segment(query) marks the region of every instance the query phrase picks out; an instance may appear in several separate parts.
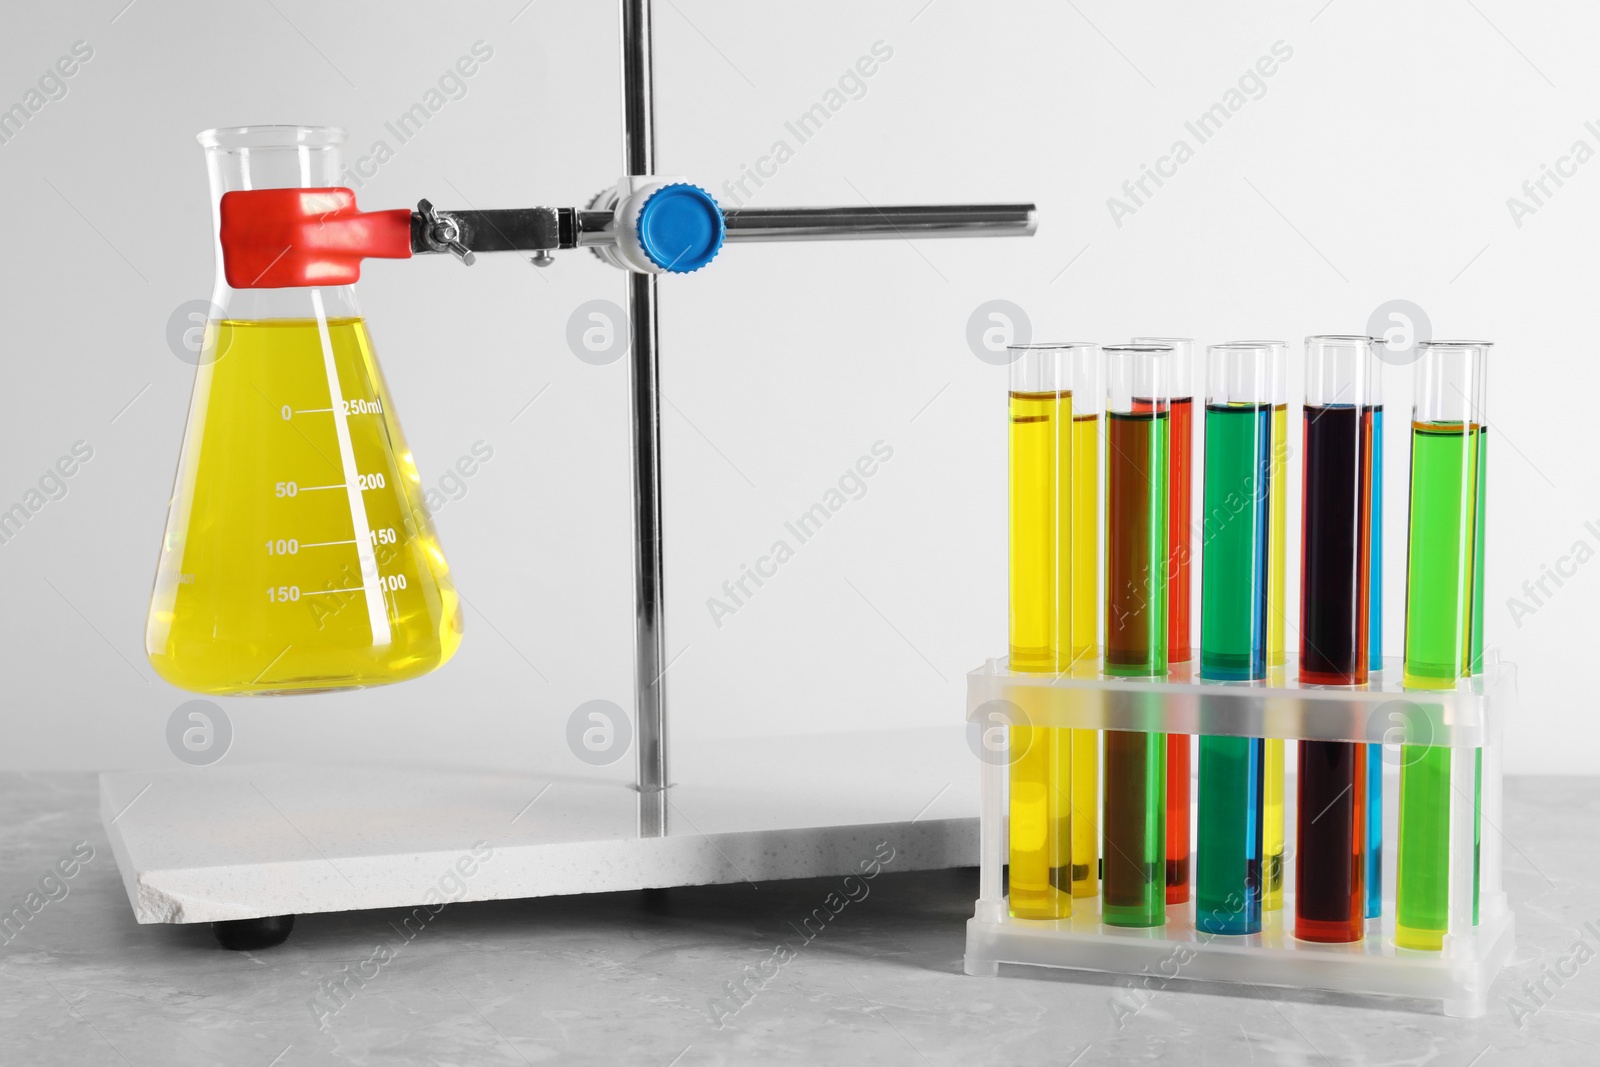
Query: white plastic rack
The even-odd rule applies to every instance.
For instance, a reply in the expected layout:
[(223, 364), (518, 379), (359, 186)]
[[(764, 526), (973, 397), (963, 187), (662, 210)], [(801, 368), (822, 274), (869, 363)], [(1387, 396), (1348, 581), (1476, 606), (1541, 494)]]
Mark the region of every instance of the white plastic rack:
[[(993, 660), (968, 675), (968, 735), (981, 757), (981, 882), (975, 915), (968, 923), (965, 969), (969, 975), (994, 976), (1002, 963), (1117, 973), (1162, 979), (1207, 980), (1439, 1000), (1448, 1016), (1479, 1017), (1486, 1013), (1489, 984), (1512, 952), (1514, 921), (1501, 886), (1502, 724), (1515, 706), (1516, 667), (1492, 657), (1485, 671), (1446, 693), (1402, 690), (1400, 661), (1388, 658), (1367, 688), (1318, 688), (1275, 679), (1266, 683), (1204, 683), (1176, 672), (1161, 682), (1103, 678), (1091, 667), (1073, 677), (1009, 672), (1005, 660)], [(1293, 748), (1286, 746), (1284, 901), (1281, 909), (1264, 912), (1262, 933), (1243, 936), (1213, 935), (1196, 930), (1193, 902), (1168, 906), (1165, 927), (1131, 929), (1101, 924), (1098, 896), (1074, 899), (1072, 917), (1051, 922), (1011, 917), (1003, 878), (1008, 856), (1008, 726), (1014, 723), (1051, 727), (1376, 743), (1383, 744), (1384, 899), (1381, 917), (1368, 919), (1364, 940), (1348, 944), (1313, 943), (1293, 937), (1296, 809)], [(1448, 918), (1443, 951), (1427, 952), (1395, 947), (1394, 892), (1399, 811), (1398, 764), (1402, 743), (1441, 746), (1451, 749)], [(1482, 749), (1481, 844), (1475, 840), (1475, 774), (1478, 749)], [(1474, 862), (1478, 864), (1478, 921), (1474, 923)], [(1296, 677), (1292, 660), (1280, 678)]]

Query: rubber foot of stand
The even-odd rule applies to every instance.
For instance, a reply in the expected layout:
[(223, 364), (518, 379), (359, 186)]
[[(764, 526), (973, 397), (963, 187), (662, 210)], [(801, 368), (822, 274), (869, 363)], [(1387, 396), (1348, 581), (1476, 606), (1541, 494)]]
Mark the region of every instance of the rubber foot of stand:
[(295, 920), (294, 915), (287, 915), (240, 920), (221, 921), (212, 923), (213, 932), (219, 944), (226, 949), (237, 951), (252, 951), (274, 947), (286, 941), (293, 929)]

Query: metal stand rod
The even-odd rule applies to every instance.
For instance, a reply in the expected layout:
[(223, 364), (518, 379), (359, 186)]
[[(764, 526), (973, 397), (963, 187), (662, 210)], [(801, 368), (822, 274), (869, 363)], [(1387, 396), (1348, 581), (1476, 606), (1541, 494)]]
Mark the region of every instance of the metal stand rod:
[[(655, 275), (628, 274), (634, 498), (636, 631), (635, 700), (640, 837), (662, 837), (668, 833), (667, 805), (668, 769), (666, 727), (663, 562), (661, 528), (658, 339)], [(651, 175), (654, 170), (651, 0), (621, 0), (622, 56), (625, 167), (628, 175)]]
[(1008, 204), (781, 208), (745, 208), (725, 211), (726, 239), (728, 243), (879, 239), (926, 237), (985, 237), (1030, 236), (1036, 231), (1036, 212), (1034, 204)]

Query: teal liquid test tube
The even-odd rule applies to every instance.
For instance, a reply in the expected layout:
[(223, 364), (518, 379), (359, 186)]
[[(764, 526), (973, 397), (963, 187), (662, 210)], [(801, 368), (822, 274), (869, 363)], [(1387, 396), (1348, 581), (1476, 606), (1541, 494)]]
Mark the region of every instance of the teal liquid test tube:
[[(1202, 528), (1205, 551), (1202, 579), (1200, 675), (1205, 681), (1252, 682), (1266, 679), (1270, 545), (1270, 508), (1274, 406), (1273, 350), (1266, 346), (1237, 343), (1211, 346), (1207, 352)], [(1201, 736), (1195, 925), (1201, 932), (1219, 934), (1251, 934), (1261, 931), (1263, 898), (1264, 742), (1256, 737)]]
[(1382, 581), (1383, 577), (1382, 531), (1383, 527), (1383, 466), (1381, 460), (1384, 453), (1384, 411), (1380, 390), (1380, 378), (1374, 375), (1373, 388), (1375, 396), (1372, 414), (1372, 465), (1369, 539), (1371, 544), (1370, 561), (1369, 618), (1369, 671), (1381, 671), (1383, 667)]
[[(1381, 392), (1381, 376), (1374, 375), (1372, 383), (1372, 443), (1370, 525), (1369, 537), (1370, 557), (1369, 625), (1370, 631), (1369, 672), (1380, 672), (1383, 668), (1382, 636), (1383, 524), (1384, 409)], [(1367, 750), (1367, 802), (1364, 849), (1365, 869), (1364, 884), (1366, 895), (1365, 917), (1372, 919), (1382, 915), (1383, 791), (1383, 760), (1381, 744), (1369, 744)], [(1386, 344), (1382, 338), (1373, 338), (1374, 347)]]
[[(1416, 374), (1415, 404), (1411, 427), (1411, 479), (1409, 504), (1403, 685), (1409, 690), (1454, 690), (1462, 678), (1481, 668), (1486, 420), (1484, 414), (1489, 342), (1434, 341), (1422, 343)], [(1451, 753), (1447, 747), (1406, 744), (1401, 750), (1395, 944), (1402, 948), (1439, 952), (1448, 926)]]
[(1383, 745), (1376, 743), (1367, 745), (1367, 796), (1364, 885), (1366, 896), (1365, 917), (1374, 918), (1382, 916), (1383, 793)]
[[(1107, 384), (1105, 471), (1105, 602), (1103, 671), (1107, 676), (1158, 679), (1167, 676), (1169, 459), (1171, 348), (1163, 345), (1131, 344), (1105, 347)], [(1160, 732), (1104, 731), (1104, 782), (1102, 922), (1113, 926), (1150, 927), (1165, 924), (1166, 893), (1165, 816), (1167, 734)]]

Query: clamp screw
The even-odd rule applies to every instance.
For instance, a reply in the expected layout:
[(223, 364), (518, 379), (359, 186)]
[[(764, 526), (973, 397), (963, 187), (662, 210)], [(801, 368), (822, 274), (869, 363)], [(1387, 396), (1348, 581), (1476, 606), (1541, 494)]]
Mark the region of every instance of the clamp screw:
[(464, 264), (470, 266), (475, 262), (475, 254), (460, 241), (460, 231), (456, 220), (449, 216), (438, 216), (429, 200), (423, 199), (418, 202), (418, 213), (424, 221), (424, 235), (430, 246), (436, 251), (449, 251), (456, 255)]

